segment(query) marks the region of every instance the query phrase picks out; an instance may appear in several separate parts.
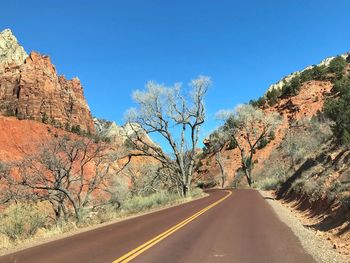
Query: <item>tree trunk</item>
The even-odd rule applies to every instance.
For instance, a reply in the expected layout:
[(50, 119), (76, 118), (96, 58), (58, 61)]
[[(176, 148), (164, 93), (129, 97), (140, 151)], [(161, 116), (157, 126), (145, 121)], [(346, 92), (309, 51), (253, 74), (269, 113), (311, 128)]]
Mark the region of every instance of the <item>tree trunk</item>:
[(187, 185), (185, 184), (183, 184), (183, 190), (182, 188), (183, 196), (184, 197), (188, 196), (187, 195), (187, 190), (188, 192)]
[(250, 188), (252, 184), (251, 178), (248, 176), (246, 176), (247, 182), (249, 186)]
[(222, 178), (221, 187), (222, 188), (224, 188), (225, 183), (226, 179), (226, 175), (224, 174), (223, 173), (221, 180)]
[(188, 196), (191, 192), (191, 184), (190, 182), (187, 182), (183, 183), (183, 189), (182, 187), (183, 197), (187, 197), (187, 194)]
[(247, 182), (250, 188), (252, 185), (253, 181), (251, 177), (251, 171), (250, 171), (246, 168), (244, 168), (245, 175), (247, 180)]
[(224, 188), (225, 180), (225, 176), (226, 178), (223, 165), (222, 160), (221, 153), (219, 152), (217, 153), (216, 153), (215, 157), (220, 169), (221, 186), (221, 188)]

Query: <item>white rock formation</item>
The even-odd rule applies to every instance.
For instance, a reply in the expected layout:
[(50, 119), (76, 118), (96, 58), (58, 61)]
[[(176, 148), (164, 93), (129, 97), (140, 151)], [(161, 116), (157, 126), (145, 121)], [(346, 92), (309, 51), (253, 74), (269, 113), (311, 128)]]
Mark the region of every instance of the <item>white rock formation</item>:
[(140, 129), (144, 136), (147, 136), (147, 140), (153, 143), (152, 141), (146, 133), (146, 132), (141, 130), (143, 129), (137, 124), (132, 124), (128, 123), (123, 126), (119, 126), (114, 122), (96, 118), (93, 118), (93, 119), (97, 133), (102, 137), (104, 137), (112, 139), (112, 141), (125, 142), (129, 136), (130, 137), (135, 131), (140, 131)]
[(12, 63), (16, 64), (21, 65), (24, 61), (28, 56), (23, 47), (19, 45), (19, 44), (16, 38), (12, 33), (10, 29), (6, 29), (1, 32), (0, 33), (0, 64), (6, 65)]

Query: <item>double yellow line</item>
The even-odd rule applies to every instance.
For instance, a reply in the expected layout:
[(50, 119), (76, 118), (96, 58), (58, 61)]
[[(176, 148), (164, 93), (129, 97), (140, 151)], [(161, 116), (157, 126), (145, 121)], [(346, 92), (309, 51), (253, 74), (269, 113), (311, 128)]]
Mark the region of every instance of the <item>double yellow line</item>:
[(135, 258), (139, 255), (164, 239), (189, 223), (210, 209), (223, 201), (231, 195), (232, 195), (232, 191), (227, 191), (228, 193), (226, 196), (220, 199), (212, 204), (208, 206), (176, 225), (143, 244), (127, 253), (114, 261), (111, 263), (125, 263), (130, 261)]

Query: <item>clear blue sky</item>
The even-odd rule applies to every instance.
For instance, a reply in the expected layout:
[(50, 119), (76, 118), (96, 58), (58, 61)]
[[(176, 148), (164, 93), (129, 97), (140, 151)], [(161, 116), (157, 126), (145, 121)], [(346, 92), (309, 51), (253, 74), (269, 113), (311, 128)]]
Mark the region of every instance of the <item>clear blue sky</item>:
[(155, 80), (169, 85), (178, 81), (186, 83), (200, 74), (211, 76), (214, 83), (207, 97), (208, 121), (203, 130), (203, 137), (217, 125), (214, 118), (215, 112), (223, 108), (232, 108), (239, 103), (246, 102), (263, 94), (267, 87), (285, 75), (311, 64), (317, 63), (325, 57), (342, 53), (350, 50), (350, 35), (349, 28), (350, 1), (302, 0), (257, 0), (253, 1), (213, 0), (169, 0), (63, 1), (32, 0), (26, 1), (1, 1), (0, 29), (11, 28), (27, 52), (35, 50), (50, 56), (59, 73), (69, 77), (78, 76), (82, 82), (85, 89), (85, 93), (93, 115), (122, 123), (125, 110), (133, 105), (131, 97), (132, 90), (143, 87), (147, 80)]

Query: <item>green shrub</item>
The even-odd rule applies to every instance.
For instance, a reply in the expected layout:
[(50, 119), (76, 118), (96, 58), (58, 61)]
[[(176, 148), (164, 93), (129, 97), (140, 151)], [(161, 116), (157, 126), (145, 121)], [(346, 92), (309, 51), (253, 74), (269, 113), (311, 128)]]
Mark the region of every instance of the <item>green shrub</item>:
[(199, 160), (197, 164), (197, 169), (198, 169), (203, 166), (203, 164), (202, 160)]
[(201, 188), (195, 187), (197, 188), (192, 189), (191, 193), (191, 197), (198, 197), (202, 195), (203, 195), (203, 190)]
[(344, 130), (341, 136), (341, 137), (340, 141), (342, 145), (350, 145), (350, 134), (348, 130)]
[(138, 212), (150, 209), (158, 206), (167, 204), (180, 198), (177, 194), (173, 194), (166, 192), (160, 191), (162, 192), (155, 193), (148, 196), (135, 196), (124, 203), (122, 207), (124, 211), (125, 210), (129, 212)]
[(300, 77), (298, 76), (294, 76), (291, 80), (282, 87), (281, 92), (282, 93), (281, 96), (283, 98), (287, 98), (291, 96), (295, 96), (299, 93), (300, 89), (302, 83)]
[(266, 100), (264, 96), (263, 96), (261, 97), (260, 97), (256, 100), (250, 100), (249, 103), (250, 104), (255, 107), (259, 107), (260, 108), (265, 106), (266, 102)]
[[(181, 202), (183, 199), (178, 194), (165, 191), (159, 191), (161, 192), (154, 193), (147, 196), (135, 196), (129, 199), (122, 205), (122, 209), (126, 212), (134, 213), (135, 212), (139, 212), (166, 205), (168, 205), (177, 202)], [(203, 194), (202, 189), (198, 188), (194, 188), (191, 192), (190, 198), (199, 196)]]
[(255, 186), (260, 189), (263, 190), (277, 190), (281, 182), (278, 178), (274, 177), (268, 177), (270, 178), (265, 178), (258, 182), (257, 182)]
[(338, 97), (331, 98), (326, 101), (324, 108), (324, 112), (327, 117), (334, 121), (334, 125), (332, 127), (333, 132), (335, 136), (341, 144), (346, 145), (350, 145), (350, 80), (347, 78), (343, 78), (335, 83), (334, 87), (334, 91), (339, 93)]
[(226, 148), (227, 150), (231, 150), (237, 148), (238, 145), (236, 140), (233, 138), (232, 138)]
[(266, 137), (263, 138), (258, 142), (257, 149), (262, 149), (267, 146), (267, 145), (269, 142), (268, 138), (264, 138)]
[(273, 106), (279, 101), (279, 97), (281, 94), (280, 90), (276, 89), (271, 89), (273, 90), (269, 90), (266, 94), (266, 98), (267, 102), (269, 105), (269, 106)]
[(320, 65), (322, 66), (313, 66), (312, 68), (304, 70), (300, 75), (300, 83), (302, 83), (313, 80), (326, 80), (327, 68), (325, 65)]
[(332, 89), (333, 92), (337, 93), (344, 94), (350, 91), (350, 81), (349, 77), (344, 77), (340, 79), (336, 81), (335, 81), (334, 85)]
[(313, 68), (307, 69), (302, 72), (301, 71), (300, 77), (300, 81), (301, 83), (313, 80), (314, 78), (314, 66)]
[(350, 53), (346, 58), (346, 62), (349, 63), (350, 63)]
[(42, 116), (42, 121), (41, 119), (42, 123), (48, 124), (49, 122), (49, 118), (45, 112), (44, 112)]
[(71, 129), (71, 132), (75, 133), (79, 135), (83, 134), (82, 133), (82, 131), (80, 125), (73, 125)]
[(47, 220), (48, 215), (41, 211), (38, 206), (30, 204), (12, 204), (1, 214), (0, 219), (0, 233), (5, 234), (11, 241), (15, 241), (31, 237), (35, 235), (38, 229), (44, 226)]
[(334, 73), (337, 79), (339, 79), (343, 74), (343, 72), (347, 64), (347, 62), (343, 57), (339, 56), (331, 60), (331, 61), (329, 65), (328, 70), (330, 73)]
[(113, 205), (108, 205), (104, 206), (100, 209), (99, 209), (94, 217), (92, 217), (93, 222), (91, 223), (94, 224), (95, 224), (107, 222), (117, 217), (117, 207)]

